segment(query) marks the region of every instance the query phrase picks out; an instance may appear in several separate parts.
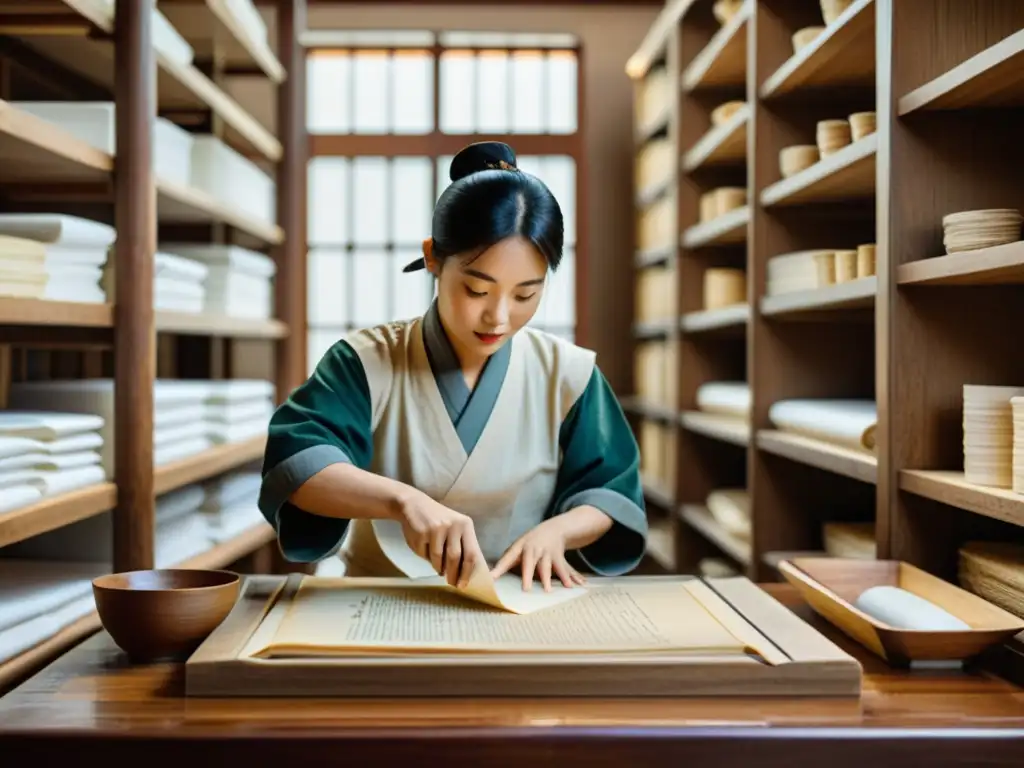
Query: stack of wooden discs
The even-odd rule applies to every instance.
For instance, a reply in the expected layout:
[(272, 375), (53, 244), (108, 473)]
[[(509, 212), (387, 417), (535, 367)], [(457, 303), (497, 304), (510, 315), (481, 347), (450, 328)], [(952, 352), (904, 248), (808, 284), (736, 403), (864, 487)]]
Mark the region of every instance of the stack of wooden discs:
[(1021, 226), (1024, 219), (1017, 209), (988, 209), (985, 210), (964, 211), (943, 216), (944, 242), (947, 254), (986, 248), (1021, 240)]
[(821, 157), (830, 156), (851, 143), (851, 125), (846, 119), (832, 119), (817, 122), (816, 141)]
[(746, 204), (746, 189), (742, 187), (720, 187), (703, 194), (700, 199), (699, 217), (701, 222), (709, 221), (727, 213)]
[(744, 270), (731, 268), (707, 268), (704, 273), (704, 310), (710, 310), (746, 302), (746, 282)]
[(1013, 448), (1013, 424), (1011, 398), (1024, 396), (1024, 387), (963, 385), (963, 444), (965, 481), (973, 484), (1004, 488), (1010, 488), (1012, 484)]
[(1012, 463), (1012, 490), (1016, 493), (1024, 494), (1024, 397), (1012, 397), (1011, 402), (1011, 411), (1013, 440)]

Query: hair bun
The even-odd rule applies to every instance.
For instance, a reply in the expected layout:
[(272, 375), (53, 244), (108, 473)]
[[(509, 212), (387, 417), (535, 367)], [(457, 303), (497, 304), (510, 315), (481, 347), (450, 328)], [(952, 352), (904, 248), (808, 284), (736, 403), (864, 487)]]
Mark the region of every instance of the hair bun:
[(451, 181), (455, 181), (475, 173), (490, 169), (496, 169), (517, 170), (515, 153), (510, 146), (501, 142), (478, 142), (464, 147), (452, 160), (449, 173)]

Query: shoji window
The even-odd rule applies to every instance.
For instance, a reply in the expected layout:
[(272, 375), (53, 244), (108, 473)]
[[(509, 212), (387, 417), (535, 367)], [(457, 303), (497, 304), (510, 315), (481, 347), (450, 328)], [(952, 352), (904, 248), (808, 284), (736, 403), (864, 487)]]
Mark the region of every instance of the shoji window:
[(326, 349), (349, 329), (423, 314), (433, 296), (433, 283), (424, 272), (405, 274), (400, 269), (420, 254), (422, 240), (429, 236), (432, 206), (447, 184), (451, 156), (467, 143), (487, 139), (504, 140), (517, 149), (522, 169), (543, 179), (558, 198), (565, 218), (565, 259), (551, 279), (533, 325), (573, 340), (577, 334), (577, 207), (582, 141), (578, 117), (578, 50), (573, 39), (560, 35), (400, 32), (318, 32), (308, 34), (308, 129), (311, 135), (309, 178), (308, 366), (312, 370)]

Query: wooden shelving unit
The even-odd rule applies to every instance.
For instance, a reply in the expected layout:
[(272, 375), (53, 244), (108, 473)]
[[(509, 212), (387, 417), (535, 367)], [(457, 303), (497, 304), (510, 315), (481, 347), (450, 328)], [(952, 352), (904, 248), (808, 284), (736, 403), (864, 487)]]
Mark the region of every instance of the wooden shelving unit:
[[(780, 553), (823, 551), (823, 522), (874, 521), (878, 557), (905, 560), (956, 583), (959, 546), (974, 538), (1024, 542), (1024, 494), (966, 482), (963, 469), (962, 394), (964, 384), (1024, 386), (1024, 361), (1015, 330), (1024, 324), (1024, 241), (946, 255), (941, 218), (952, 212), (992, 208), (1024, 209), (1024, 190), (1018, 178), (1024, 155), (1024, 4), (1006, 0), (854, 1), (827, 26), (817, 1), (751, 0), (730, 20), (715, 19), (712, 0), (668, 4), (651, 35), (626, 69), (639, 85), (658, 64), (679, 84), (667, 107), (673, 115), (664, 138), (677, 148), (675, 274), (671, 277), (679, 319), (673, 404), (679, 415), (674, 471), (675, 569), (695, 573), (710, 549), (735, 560), (737, 552), (709, 525), (705, 500), (712, 489), (746, 487), (751, 502), (751, 549), (740, 565), (750, 577), (773, 580)], [(878, 413), (873, 447), (859, 449), (785, 431), (772, 421), (772, 406), (781, 401), (812, 398), (873, 400)], [(801, 251), (849, 250), (876, 243), (874, 274), (784, 293), (769, 290), (769, 259)], [(780, 149), (815, 142), (817, 122), (875, 111), (877, 129), (785, 179), (780, 172)], [(704, 272), (714, 266), (746, 270), (746, 304), (709, 310), (702, 302)], [(708, 382), (747, 382), (750, 402), (748, 420), (703, 411), (699, 401)], [(700, 220), (700, 196), (722, 185), (747, 189), (746, 205), (709, 222)], [(724, 125), (712, 125), (711, 111), (731, 99), (746, 102)], [(826, 29), (799, 51), (794, 51), (793, 33), (815, 25)], [(653, 418), (642, 408), (627, 405), (642, 431)], [(633, 395), (648, 386), (638, 368)], [(637, 280), (653, 267), (637, 258)]]
[[(305, 188), (306, 161), (304, 52), (297, 38), (305, 26), (305, 0), (257, 0), (275, 12), (277, 43), (275, 49), (252, 38), (224, 0), (144, 0), (117, 3), (114, 18), (102, 0), (28, 0), (2, 3), (0, 35), (0, 210), (29, 210), (80, 215), (114, 225), (119, 235), (110, 256), (117, 274), (117, 295), (109, 305), (0, 296), (0, 408), (5, 407), (11, 378), (114, 378), (116, 477), (0, 515), (0, 548), (114, 510), (113, 569), (119, 571), (154, 567), (156, 497), (259, 461), (265, 446), (264, 437), (217, 447), (171, 464), (152, 465), (155, 378), (230, 378), (234, 342), (270, 344), (278, 402), (305, 378)], [(154, 252), (166, 237), (178, 242), (234, 244), (271, 254), (275, 260), (275, 317), (268, 320), (156, 310), (153, 303)], [(154, 121), (159, 114), (188, 131), (212, 134), (268, 172), (276, 184), (276, 220), (271, 224), (198, 188), (155, 177), (150, 161), (154, 148)], [(35, 100), (113, 101), (117, 114), (116, 153), (104, 152), (11, 102)], [(191, 568), (231, 568), (250, 557), (270, 568), (273, 530), (264, 523), (179, 565)], [(100, 627), (93, 613), (0, 667), (0, 689), (7, 688)], [(263, 77), (276, 86), (276, 135), (229, 95), (231, 77)], [(153, 10), (159, 10), (196, 53), (192, 65), (173, 60), (154, 48)], [(38, 362), (29, 374), (25, 360)]]

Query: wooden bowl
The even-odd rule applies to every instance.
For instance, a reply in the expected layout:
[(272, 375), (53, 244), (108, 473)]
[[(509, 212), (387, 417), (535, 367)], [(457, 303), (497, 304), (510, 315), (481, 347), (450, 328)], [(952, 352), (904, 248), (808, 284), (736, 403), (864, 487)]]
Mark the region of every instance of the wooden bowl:
[(787, 178), (813, 165), (819, 161), (820, 157), (819, 148), (815, 145), (796, 145), (783, 148), (780, 152), (780, 171), (783, 177)]
[(136, 571), (106, 575), (93, 580), (93, 593), (101, 622), (114, 641), (133, 661), (146, 662), (162, 659), (178, 659), (189, 656), (224, 619), (234, 606), (240, 589), (240, 577), (233, 572), (216, 570), (167, 569)]
[(792, 42), (795, 54), (802, 49), (815, 40), (826, 28), (818, 25), (801, 29), (792, 35)]
[[(826, 558), (795, 558), (779, 563), (779, 571), (818, 614), (893, 666), (906, 666), (915, 661), (962, 661), (975, 656), (990, 647), (1008, 640), (1024, 628), (1024, 620), (972, 593), (902, 561)], [(969, 630), (916, 630), (894, 627), (877, 620), (856, 607), (857, 598), (868, 588), (882, 585), (899, 587), (928, 601), (967, 623)]]

